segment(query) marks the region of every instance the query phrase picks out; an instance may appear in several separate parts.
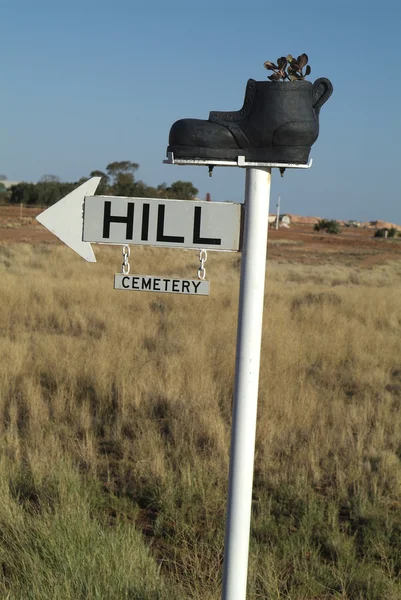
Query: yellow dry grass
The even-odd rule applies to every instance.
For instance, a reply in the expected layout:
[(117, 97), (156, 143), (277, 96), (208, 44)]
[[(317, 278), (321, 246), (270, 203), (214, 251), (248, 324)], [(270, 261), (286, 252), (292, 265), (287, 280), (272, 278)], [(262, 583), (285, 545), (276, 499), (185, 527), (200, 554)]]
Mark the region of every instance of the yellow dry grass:
[[(20, 245), (0, 247), (0, 450), (3, 461), (31, 465), (37, 479), (45, 477), (52, 463), (68, 456), (81, 472), (99, 479), (109, 493), (132, 498), (141, 509), (157, 501), (169, 508), (185, 505), (185, 498), (177, 504), (178, 493), (200, 506), (191, 528), (206, 530), (213, 513), (223, 521), (228, 465), (240, 261), (236, 255), (208, 253), (207, 274), (211, 281), (211, 297), (188, 298), (167, 294), (125, 293), (112, 290), (112, 275), (121, 268), (120, 248), (96, 247), (97, 265), (86, 264), (65, 247)], [(302, 265), (269, 263), (267, 272), (255, 467), (255, 502), (264, 503), (269, 490), (288, 484), (300, 490), (315, 490), (321, 497), (347, 501), (351, 496), (382, 503), (392, 509), (401, 499), (401, 334), (401, 264), (396, 261), (369, 269), (336, 265)], [(131, 256), (131, 273), (196, 277), (197, 252), (135, 248)], [(199, 597), (217, 598), (218, 578), (211, 584), (212, 574), (221, 568), (218, 550), (209, 575), (204, 575)], [(175, 557), (178, 580), (184, 568), (194, 568), (198, 556), (183, 534), (181, 542), (189, 551)], [(199, 559), (205, 569), (206, 559)]]

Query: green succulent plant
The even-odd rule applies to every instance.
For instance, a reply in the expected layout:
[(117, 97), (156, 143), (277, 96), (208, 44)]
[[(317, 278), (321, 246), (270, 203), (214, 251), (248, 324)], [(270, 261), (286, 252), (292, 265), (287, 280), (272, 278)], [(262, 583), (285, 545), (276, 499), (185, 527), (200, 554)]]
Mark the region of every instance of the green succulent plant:
[(308, 56), (304, 53), (295, 58), (290, 54), (285, 57), (281, 57), (277, 59), (277, 64), (270, 61), (264, 62), (264, 66), (268, 71), (273, 71), (272, 75), (268, 76), (269, 80), (274, 81), (287, 80), (291, 81), (302, 80), (311, 73), (311, 68), (308, 64)]

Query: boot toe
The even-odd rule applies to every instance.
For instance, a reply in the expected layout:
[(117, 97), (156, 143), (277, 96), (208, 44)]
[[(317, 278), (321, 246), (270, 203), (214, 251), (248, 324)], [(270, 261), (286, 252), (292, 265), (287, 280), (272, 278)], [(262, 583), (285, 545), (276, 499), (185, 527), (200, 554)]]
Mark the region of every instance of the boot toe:
[(204, 148), (218, 148), (237, 149), (238, 146), (231, 132), (223, 125), (204, 120), (196, 119), (182, 119), (175, 122), (170, 129), (169, 140), (169, 146), (181, 146)]

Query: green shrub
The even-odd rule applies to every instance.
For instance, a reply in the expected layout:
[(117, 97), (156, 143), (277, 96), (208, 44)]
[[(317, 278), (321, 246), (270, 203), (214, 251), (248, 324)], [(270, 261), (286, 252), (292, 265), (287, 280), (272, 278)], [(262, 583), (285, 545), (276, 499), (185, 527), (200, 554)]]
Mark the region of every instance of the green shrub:
[[(397, 233), (397, 229), (394, 227), (390, 227), (392, 228), (385, 228), (377, 229), (375, 232), (374, 237), (375, 237), (386, 238), (384, 237), (392, 238), (396, 237)], [(386, 234), (387, 231), (387, 236)]]
[(340, 233), (340, 224), (335, 220), (329, 220), (323, 219), (314, 225), (314, 230), (317, 231), (324, 231), (331, 234), (336, 234)]

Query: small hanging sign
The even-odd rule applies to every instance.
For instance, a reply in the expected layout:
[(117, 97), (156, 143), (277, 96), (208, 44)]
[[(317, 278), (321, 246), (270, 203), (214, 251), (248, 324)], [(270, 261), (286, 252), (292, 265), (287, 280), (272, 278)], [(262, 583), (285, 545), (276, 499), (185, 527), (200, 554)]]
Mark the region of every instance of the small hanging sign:
[(123, 274), (119, 273), (114, 275), (114, 289), (119, 290), (138, 291), (174, 293), (179, 294), (204, 296), (209, 294), (209, 281), (197, 279), (182, 279), (165, 277), (161, 277), (149, 275), (139, 275)]

